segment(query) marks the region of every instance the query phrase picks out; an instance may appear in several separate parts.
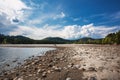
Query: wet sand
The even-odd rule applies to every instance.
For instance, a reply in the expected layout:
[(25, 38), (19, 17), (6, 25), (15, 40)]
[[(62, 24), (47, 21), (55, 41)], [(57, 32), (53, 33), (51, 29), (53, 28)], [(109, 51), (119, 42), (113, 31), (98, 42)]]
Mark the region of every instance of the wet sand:
[(46, 54), (42, 56), (34, 57), (31, 59), (29, 59), (25, 60), (25, 64), (21, 65), (10, 71), (3, 71), (3, 72), (0, 77), (0, 80), (120, 80), (120, 46), (110, 45), (74, 45), (76, 44), (69, 45), (67, 44), (66, 46), (61, 44), (62, 45), (56, 46), (58, 50), (54, 50), (46, 52)]

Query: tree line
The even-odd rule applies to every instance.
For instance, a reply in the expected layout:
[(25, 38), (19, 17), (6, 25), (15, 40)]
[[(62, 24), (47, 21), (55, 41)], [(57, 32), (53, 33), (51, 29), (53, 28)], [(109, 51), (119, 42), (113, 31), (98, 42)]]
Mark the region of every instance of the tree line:
[(57, 37), (49, 37), (41, 40), (37, 40), (31, 39), (27, 37), (21, 36), (10, 36), (6, 35), (8, 36), (1, 34), (0, 35), (0, 44), (74, 44), (72, 43), (77, 44), (120, 44), (120, 30), (117, 32), (108, 34), (105, 38), (100, 39), (96, 39), (88, 37), (86, 37), (76, 40), (68, 40)]

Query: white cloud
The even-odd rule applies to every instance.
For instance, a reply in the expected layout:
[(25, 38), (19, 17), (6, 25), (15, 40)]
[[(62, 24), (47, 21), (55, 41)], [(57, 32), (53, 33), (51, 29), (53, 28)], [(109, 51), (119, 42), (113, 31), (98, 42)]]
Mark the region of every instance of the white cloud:
[(54, 15), (53, 19), (65, 18), (64, 17), (66, 16), (65, 13), (61, 12), (60, 14), (56, 15)]
[(34, 27), (20, 26), (16, 29), (15, 29), (8, 34), (12, 35), (22, 35), (35, 39), (42, 39), (48, 37), (59, 37), (67, 39), (79, 39), (81, 37), (93, 37), (95, 38), (104, 37), (109, 33), (117, 31), (117, 27), (116, 26), (114, 27), (98, 26), (94, 26), (93, 24), (90, 24), (86, 25), (82, 25), (84, 26), (77, 25), (73, 25), (65, 26), (62, 28), (58, 29), (56, 28), (60, 27), (59, 25), (53, 26), (45, 25), (44, 27), (40, 28)]
[(73, 21), (78, 21), (82, 18), (80, 17), (78, 18), (73, 18)]
[(6, 20), (8, 20), (12, 21), (12, 20), (17, 18), (19, 20), (23, 20), (24, 16), (25, 18), (24, 13), (25, 8), (26, 9), (30, 9), (30, 8), (26, 6), (28, 5), (26, 5), (20, 0), (0, 0), (0, 15), (2, 16), (4, 13), (6, 16)]
[(111, 15), (110, 14), (110, 18), (115, 19), (113, 20), (118, 19), (120, 19), (120, 11), (115, 13)]

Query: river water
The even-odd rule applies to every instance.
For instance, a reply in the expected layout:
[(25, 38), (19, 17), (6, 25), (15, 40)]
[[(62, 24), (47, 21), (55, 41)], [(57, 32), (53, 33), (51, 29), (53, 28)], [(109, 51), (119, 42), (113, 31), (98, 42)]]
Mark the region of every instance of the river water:
[(0, 47), (0, 71), (8, 70), (15, 67), (16, 66), (22, 63), (24, 63), (24, 59), (25, 60), (31, 57), (36, 56), (40, 56), (44, 54), (46, 52), (50, 50), (55, 50), (55, 48), (50, 48), (46, 47), (48, 48), (43, 47), (37, 48), (24, 48), (26, 47), (22, 48), (22, 47), (19, 48), (15, 47), (17, 48), (13, 47)]

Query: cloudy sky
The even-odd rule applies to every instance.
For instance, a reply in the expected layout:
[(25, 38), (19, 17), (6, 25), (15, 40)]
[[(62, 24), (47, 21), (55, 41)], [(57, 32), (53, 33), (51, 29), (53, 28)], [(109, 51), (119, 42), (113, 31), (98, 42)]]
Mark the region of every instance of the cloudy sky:
[(119, 30), (120, 30), (120, 4), (119, 6), (120, 0), (0, 0), (0, 33), (3, 34), (8, 35), (12, 35), (16, 36), (17, 35), (21, 35), (35, 39), (42, 39), (48, 37), (59, 37), (67, 39), (78, 39), (82, 37), (86, 37), (101, 38), (105, 37), (108, 33), (115, 32)]

